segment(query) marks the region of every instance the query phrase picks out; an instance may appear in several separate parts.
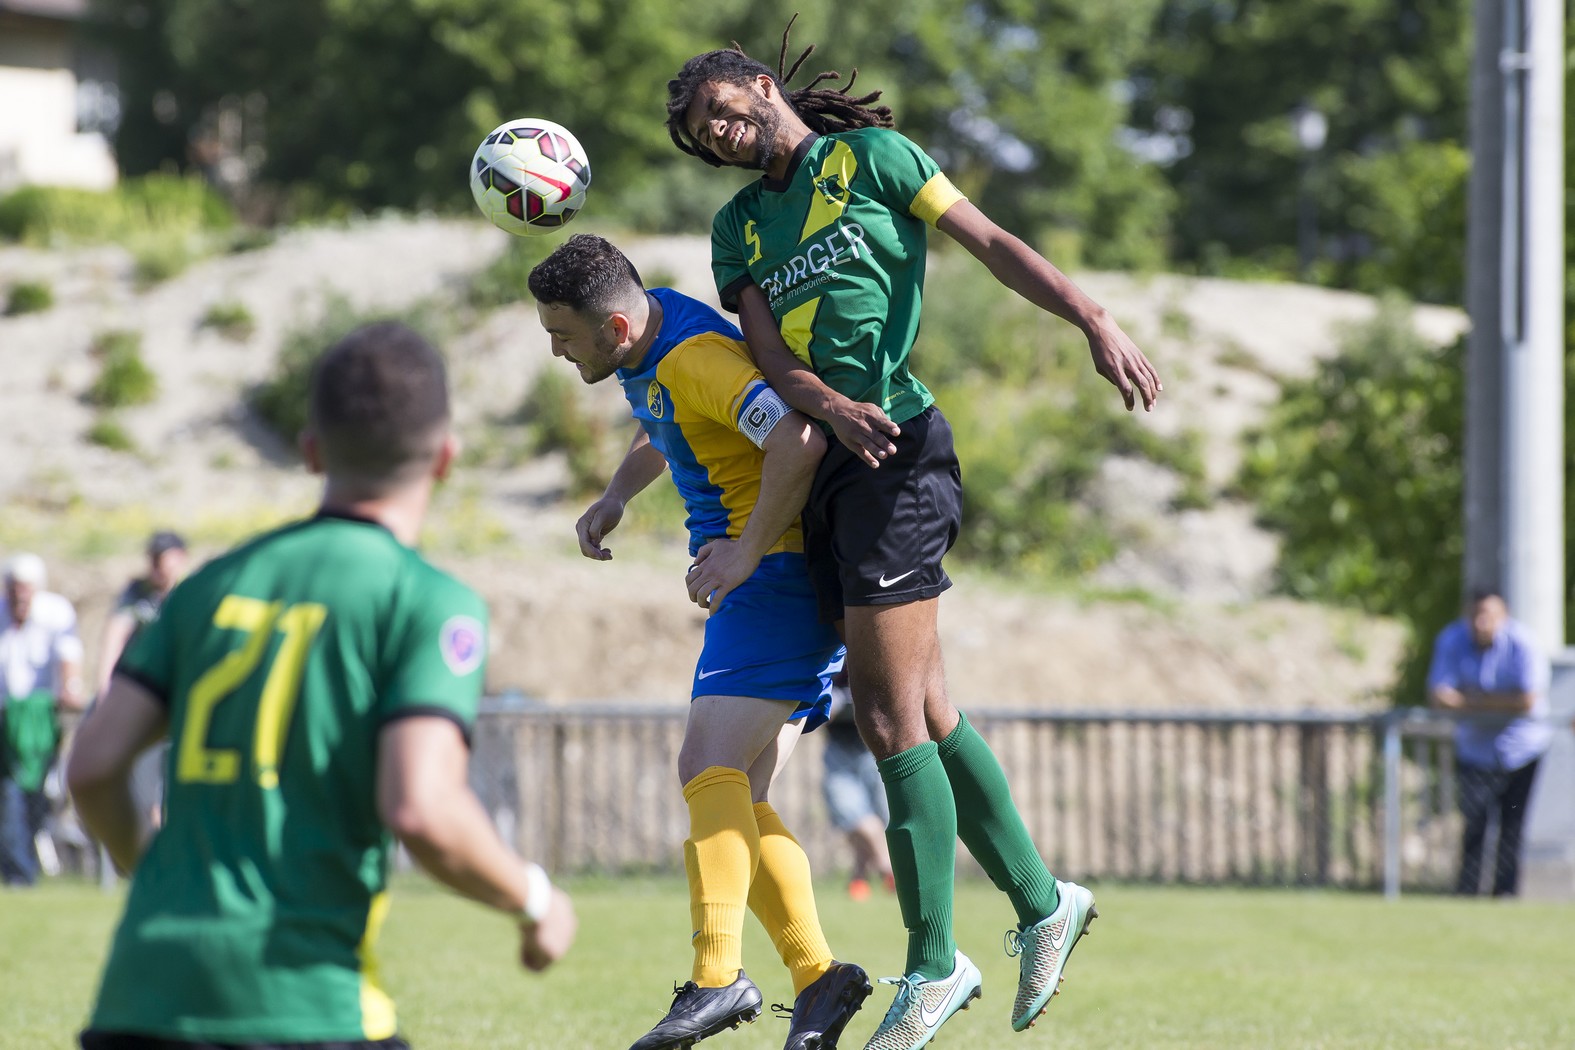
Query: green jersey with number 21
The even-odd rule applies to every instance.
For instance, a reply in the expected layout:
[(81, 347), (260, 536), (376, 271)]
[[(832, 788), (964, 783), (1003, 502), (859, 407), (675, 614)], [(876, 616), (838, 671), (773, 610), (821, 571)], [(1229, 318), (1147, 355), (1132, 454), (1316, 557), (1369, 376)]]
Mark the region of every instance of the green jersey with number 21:
[(468, 734), (481, 695), (486, 642), (486, 607), (472, 590), (427, 563), (377, 523), (325, 514), (266, 534), (203, 567), (170, 595), (159, 618), (131, 646), (117, 669), (167, 703), (171, 744), (167, 761), (166, 820), (138, 866), (108, 961), (91, 1027), (210, 1042), (306, 1042), (388, 1038), (397, 1031), (393, 1005), (380, 986), (373, 946), (386, 906), (385, 886), (392, 842), (377, 813), (376, 780), (379, 731), (392, 720), (414, 714), (452, 719)]

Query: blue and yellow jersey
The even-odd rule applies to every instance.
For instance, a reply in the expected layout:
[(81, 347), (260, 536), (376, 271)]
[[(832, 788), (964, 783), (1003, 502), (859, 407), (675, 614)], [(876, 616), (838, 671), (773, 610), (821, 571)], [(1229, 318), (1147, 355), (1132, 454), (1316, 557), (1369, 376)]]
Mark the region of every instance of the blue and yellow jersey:
[[(739, 330), (707, 305), (667, 288), (650, 290), (661, 305), (663, 315), (660, 329), (638, 367), (616, 372), (634, 414), (664, 458), (686, 508), (691, 554), (710, 540), (739, 537), (758, 498), (764, 453), (754, 440), (764, 440), (764, 430), (755, 430), (756, 401), (771, 390), (749, 355)], [(767, 553), (803, 551), (801, 530), (797, 521)]]

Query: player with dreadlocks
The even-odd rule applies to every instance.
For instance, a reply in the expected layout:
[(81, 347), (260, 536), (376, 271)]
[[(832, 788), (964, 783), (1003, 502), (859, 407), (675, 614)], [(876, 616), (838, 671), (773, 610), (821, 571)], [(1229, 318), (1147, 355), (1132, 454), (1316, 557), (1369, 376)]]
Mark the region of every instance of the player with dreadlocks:
[(1019, 924), (1007, 934), (1008, 952), (1022, 956), (1011, 1025), (1021, 1031), (1036, 1021), (1056, 992), (1066, 960), (1096, 913), (1089, 890), (1051, 877), (1024, 825), (996, 756), (947, 696), (937, 625), (938, 596), (951, 585), (941, 565), (961, 526), (961, 479), (949, 427), (928, 390), (909, 372), (909, 355), (918, 330), (929, 224), (952, 238), (980, 260), (1002, 284), (1085, 332), (1097, 371), (1118, 388), (1129, 410), (1138, 398), (1150, 410), (1161, 387), (1155, 370), (1109, 314), (1023, 241), (1001, 229), (961, 194), (923, 151), (896, 131), (878, 93), (839, 91), (819, 86), (841, 75), (823, 72), (803, 89), (786, 88), (813, 48), (787, 68), (787, 32), (776, 72), (734, 47), (692, 57), (668, 86), (667, 125), (677, 148), (712, 165), (752, 167), (764, 173), (719, 210), (712, 229), (713, 271), (723, 304), (739, 313), (744, 336), (770, 384), (794, 407), (826, 424), (838, 439), (821, 462), (805, 512), (805, 541), (823, 617), (841, 621), (859, 730), (878, 760), (891, 808), (887, 835), (909, 949), (895, 999), (866, 1050), (914, 1050), (929, 1043), (942, 1023), (980, 994), (980, 971), (956, 947), (952, 932), (954, 841), (959, 836), (1012, 904)]

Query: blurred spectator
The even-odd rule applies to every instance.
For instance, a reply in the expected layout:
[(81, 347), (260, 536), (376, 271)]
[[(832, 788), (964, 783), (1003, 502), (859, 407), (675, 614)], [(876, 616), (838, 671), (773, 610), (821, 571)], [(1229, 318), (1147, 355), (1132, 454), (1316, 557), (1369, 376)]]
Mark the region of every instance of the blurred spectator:
[(846, 835), (855, 856), (848, 891), (851, 898), (862, 901), (870, 897), (872, 875), (883, 881), (889, 891), (894, 889), (885, 831), (889, 816), (885, 792), (874, 757), (857, 731), (845, 669), (833, 679), (832, 704), (824, 754), (823, 791), (832, 823)]
[(45, 564), (37, 555), (24, 553), (10, 558), (4, 565), (4, 595), (0, 602), (0, 727), (0, 880), (11, 885), (32, 885), (40, 872), (36, 843), (50, 810), (43, 785), (59, 744), (57, 707), (80, 709), (86, 701), (81, 672), (82, 646), (76, 632), (76, 612), (63, 596), (43, 590), (46, 580)]
[[(105, 626), (98, 663), (96, 696), (103, 696), (122, 653), (134, 638), (157, 617), (167, 595), (188, 571), (190, 559), (185, 539), (176, 532), (157, 531), (149, 538), (146, 549), (147, 572), (129, 582), (118, 598)], [(151, 827), (159, 826), (162, 807), (162, 771), (168, 743), (150, 749), (139, 758), (132, 779), (134, 802)]]
[(1547, 720), (1547, 664), (1524, 625), (1510, 618), (1505, 601), (1495, 590), (1478, 590), (1472, 596), (1465, 616), (1446, 627), (1436, 639), (1428, 681), (1430, 706), (1458, 717), (1455, 738), (1459, 805), (1465, 821), (1457, 893), (1468, 895), (1479, 893), (1484, 836), (1490, 815), (1496, 807), (1499, 828), (1492, 891), (1495, 896), (1511, 896), (1517, 893), (1523, 822), (1540, 758), (1550, 744), (1553, 728)]
[(120, 594), (105, 626), (97, 672), (97, 695), (102, 695), (106, 690), (115, 665), (132, 638), (157, 617), (165, 597), (186, 573), (190, 564), (186, 541), (174, 531), (158, 531), (150, 537), (146, 550), (148, 565), (146, 574), (132, 579)]

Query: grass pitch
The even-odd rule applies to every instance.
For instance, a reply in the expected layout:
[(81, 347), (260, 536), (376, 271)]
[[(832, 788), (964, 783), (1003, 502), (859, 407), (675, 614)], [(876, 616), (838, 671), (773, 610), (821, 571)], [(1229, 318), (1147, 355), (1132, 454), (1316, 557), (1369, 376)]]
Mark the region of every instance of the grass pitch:
[[(937, 1050), (1123, 1048), (1546, 1048), (1575, 1046), (1569, 984), (1575, 972), (1575, 907), (1417, 897), (1390, 904), (1374, 897), (1331, 893), (1095, 886), (1101, 914), (1068, 966), (1065, 989), (1035, 1030), (1017, 1036), (1008, 1025), (1017, 969), (1001, 950), (1001, 935), (1012, 919), (1005, 899), (984, 883), (965, 883), (958, 892), (958, 942), (985, 974), (985, 997), (945, 1026)], [(665, 1013), (673, 981), (688, 979), (687, 893), (677, 880), (639, 879), (571, 882), (581, 921), (581, 939), (569, 958), (544, 977), (529, 976), (515, 965), (511, 923), (411, 878), (399, 882), (380, 954), (406, 1030), (417, 1050), (528, 1048), (622, 1050)], [(67, 1048), (85, 1016), (121, 897), (80, 884), (53, 883), (29, 892), (0, 892), (0, 1045), (16, 1050)], [(821, 915), (834, 951), (880, 976), (899, 972), (905, 947), (897, 906), (889, 894), (855, 905), (833, 883), (821, 887)], [(791, 988), (764, 935), (751, 919), (745, 942), (745, 966), (770, 1001), (791, 1002)], [(759, 1022), (706, 1042), (706, 1050), (763, 1050), (782, 1046), (787, 1026), (766, 1013)], [(890, 1002), (893, 988), (880, 984), (841, 1042), (845, 1050), (861, 1048)]]

